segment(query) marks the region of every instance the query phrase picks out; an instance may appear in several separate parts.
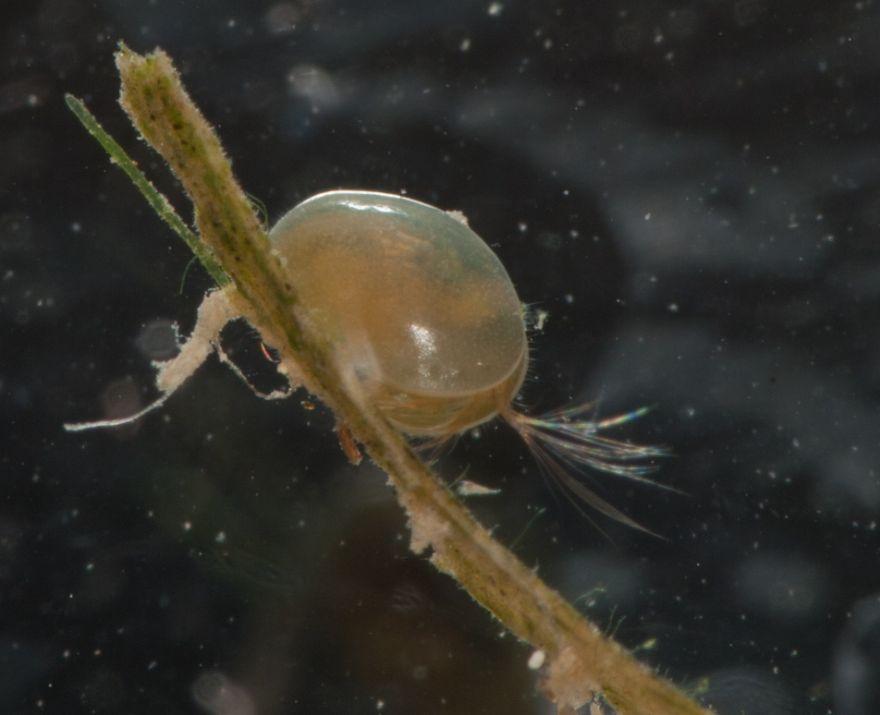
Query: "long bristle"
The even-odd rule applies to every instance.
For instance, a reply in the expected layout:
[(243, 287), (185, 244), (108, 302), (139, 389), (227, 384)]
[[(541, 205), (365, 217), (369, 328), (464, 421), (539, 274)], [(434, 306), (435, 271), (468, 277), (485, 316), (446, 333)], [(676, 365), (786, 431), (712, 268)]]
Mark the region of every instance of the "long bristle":
[(599, 433), (604, 430), (620, 426), (643, 416), (651, 409), (644, 407), (622, 414), (602, 419), (597, 419), (595, 403), (582, 403), (534, 417), (510, 409), (503, 412), (502, 416), (521, 436), (533, 453), (540, 468), (563, 488), (568, 495), (572, 495), (611, 519), (648, 533), (654, 533), (639, 524), (602, 498), (577, 479), (577, 472), (586, 467), (670, 491), (680, 491), (647, 477), (658, 469), (652, 460), (669, 455), (669, 451), (661, 447), (638, 445), (616, 440)]

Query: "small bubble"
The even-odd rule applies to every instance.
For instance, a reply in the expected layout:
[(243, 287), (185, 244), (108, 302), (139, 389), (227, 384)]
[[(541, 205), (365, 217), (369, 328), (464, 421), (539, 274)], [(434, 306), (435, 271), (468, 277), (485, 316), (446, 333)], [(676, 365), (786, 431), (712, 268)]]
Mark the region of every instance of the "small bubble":
[(256, 711), (256, 706), (248, 690), (228, 678), (222, 673), (214, 671), (202, 673), (194, 682), (191, 689), (192, 695), (197, 704), (212, 715), (228, 715), (232, 713), (239, 715), (254, 715)]
[(151, 360), (161, 361), (170, 359), (178, 353), (180, 346), (179, 332), (175, 323), (167, 319), (160, 318), (149, 322), (143, 326), (135, 340), (135, 344), (144, 356)]
[(291, 2), (280, 2), (271, 6), (266, 14), (264, 21), (266, 27), (271, 34), (286, 34), (294, 31), (301, 16), (301, 12), (297, 5)]
[(423, 665), (418, 665), (413, 668), (412, 673), (413, 678), (418, 681), (425, 680), (428, 674), (428, 668)]

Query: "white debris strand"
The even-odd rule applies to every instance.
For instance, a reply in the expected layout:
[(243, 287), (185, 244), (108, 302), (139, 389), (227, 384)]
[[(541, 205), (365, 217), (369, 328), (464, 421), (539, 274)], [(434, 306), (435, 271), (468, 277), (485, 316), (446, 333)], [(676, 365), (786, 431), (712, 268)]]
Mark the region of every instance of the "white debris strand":
[(66, 431), (75, 432), (103, 428), (111, 428), (133, 423), (145, 415), (161, 407), (170, 396), (192, 376), (205, 360), (219, 345), (220, 333), (226, 324), (238, 316), (229, 299), (227, 289), (208, 292), (198, 309), (196, 323), (190, 336), (180, 347), (180, 353), (167, 361), (153, 363), (158, 369), (156, 377), (156, 385), (161, 394), (156, 400), (143, 409), (127, 417), (79, 423), (68, 423), (63, 426)]

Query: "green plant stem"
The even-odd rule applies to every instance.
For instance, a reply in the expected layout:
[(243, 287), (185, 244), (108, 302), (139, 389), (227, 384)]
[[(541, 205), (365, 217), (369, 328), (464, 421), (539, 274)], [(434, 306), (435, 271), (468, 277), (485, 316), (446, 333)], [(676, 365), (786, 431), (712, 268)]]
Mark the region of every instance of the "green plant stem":
[(411, 523), (413, 551), (432, 550), (431, 562), (454, 578), (513, 634), (545, 653), (548, 658), (543, 689), (563, 713), (582, 706), (598, 691), (623, 715), (708, 715), (704, 709), (667, 681), (657, 676), (587, 620), (490, 535), (413, 452), (404, 437), (393, 429), (336, 362), (333, 348), (323, 336), (312, 334), (299, 309), (295, 287), (290, 284), (246, 195), (236, 182), (216, 134), (187, 95), (169, 58), (161, 49), (143, 57), (122, 46), (116, 57), (122, 83), (120, 102), (143, 137), (164, 157), (194, 203), (199, 236), (231, 279), (230, 300), (279, 353), (283, 364), (332, 409), (341, 423), (345, 423), (375, 463), (388, 474)]
[(68, 107), (86, 129), (106, 151), (112, 162), (122, 169), (161, 219), (184, 241), (219, 286), (224, 286), (229, 283), (229, 279), (206, 247), (176, 212), (165, 196), (158, 191), (141, 171), (122, 146), (109, 135), (81, 100), (70, 94), (65, 94), (65, 101)]

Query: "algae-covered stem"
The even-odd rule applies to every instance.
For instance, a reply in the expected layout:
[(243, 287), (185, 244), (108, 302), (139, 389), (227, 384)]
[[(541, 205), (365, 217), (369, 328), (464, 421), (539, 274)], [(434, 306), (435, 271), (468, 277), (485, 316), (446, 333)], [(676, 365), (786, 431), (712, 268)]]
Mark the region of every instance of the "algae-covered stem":
[[(468, 512), (410, 448), (407, 442), (336, 368), (330, 347), (321, 335), (312, 334), (298, 312), (296, 289), (289, 282), (245, 193), (239, 188), (216, 134), (187, 95), (168, 56), (159, 49), (143, 57), (123, 46), (115, 56), (123, 85), (120, 102), (143, 137), (164, 157), (194, 203), (197, 232), (210, 253), (193, 249), (214, 277), (225, 274), (232, 280), (227, 291), (235, 309), (254, 325), (266, 343), (277, 349), (286, 368), (334, 411), (376, 464), (387, 473), (408, 516), (414, 552), (432, 549), (431, 562), (454, 578), (515, 635), (545, 653), (548, 659), (544, 690), (563, 712), (582, 706), (599, 692), (623, 715), (704, 715), (708, 712), (666, 680), (657, 676), (588, 621), (495, 539)], [(116, 160), (124, 156), (123, 150), (97, 128), (86, 126)]]

